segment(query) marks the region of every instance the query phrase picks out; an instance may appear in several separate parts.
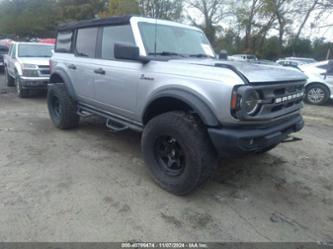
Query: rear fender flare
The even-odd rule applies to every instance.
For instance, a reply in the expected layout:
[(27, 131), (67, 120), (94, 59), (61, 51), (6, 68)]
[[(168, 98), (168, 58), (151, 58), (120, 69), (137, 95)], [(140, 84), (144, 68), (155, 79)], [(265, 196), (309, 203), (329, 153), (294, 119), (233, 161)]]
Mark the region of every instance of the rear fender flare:
[[(64, 70), (58, 69), (52, 73), (50, 77), (50, 84), (63, 83), (65, 86), (69, 95), (73, 100), (77, 100), (77, 96), (74, 89), (73, 84), (70, 78), (67, 73)], [(56, 82), (57, 77), (59, 77), (61, 78), (63, 82)]]

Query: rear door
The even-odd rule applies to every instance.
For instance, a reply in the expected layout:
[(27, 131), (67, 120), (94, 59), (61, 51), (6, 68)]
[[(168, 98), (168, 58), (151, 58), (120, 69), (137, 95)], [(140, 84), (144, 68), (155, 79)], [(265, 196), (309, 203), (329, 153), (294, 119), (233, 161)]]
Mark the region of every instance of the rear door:
[(117, 43), (125, 44), (135, 46), (135, 43), (131, 27), (130, 25), (121, 25), (119, 26), (106, 26), (101, 28), (100, 40), (99, 43), (99, 58), (94, 65), (95, 79), (95, 97), (100, 107), (110, 112), (130, 118), (134, 118), (137, 100), (137, 85), (140, 77), (140, 73), (143, 67), (142, 63), (134, 61), (118, 60), (114, 59), (114, 45)]
[(98, 30), (97, 26), (91, 28), (86, 28), (78, 29), (77, 32), (76, 41), (74, 49), (74, 53), (75, 55), (71, 62), (66, 65), (68, 69), (75, 91), (79, 98), (88, 102), (93, 102), (95, 94), (94, 87), (95, 74), (94, 71), (96, 67), (96, 46)]

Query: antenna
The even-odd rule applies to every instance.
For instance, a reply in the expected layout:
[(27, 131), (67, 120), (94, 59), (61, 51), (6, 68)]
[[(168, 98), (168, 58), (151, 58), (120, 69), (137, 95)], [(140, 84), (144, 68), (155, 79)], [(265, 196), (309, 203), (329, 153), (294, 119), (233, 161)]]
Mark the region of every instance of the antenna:
[(156, 58), (157, 50), (157, 20), (156, 5), (156, 0), (154, 0), (153, 5), (154, 3), (153, 10), (154, 8), (153, 14), (154, 12), (155, 24), (155, 35), (154, 50), (154, 55)]

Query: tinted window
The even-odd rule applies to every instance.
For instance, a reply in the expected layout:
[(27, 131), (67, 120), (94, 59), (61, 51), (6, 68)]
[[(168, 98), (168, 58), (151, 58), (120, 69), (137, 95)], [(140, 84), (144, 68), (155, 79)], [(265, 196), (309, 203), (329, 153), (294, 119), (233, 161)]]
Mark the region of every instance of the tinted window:
[(130, 26), (128, 25), (124, 25), (122, 26), (112, 26), (103, 28), (102, 49), (102, 58), (105, 59), (114, 59), (114, 46), (117, 42), (118, 43), (136, 46), (135, 45), (135, 43), (132, 31)]
[(56, 49), (57, 52), (70, 52), (71, 50), (72, 44), (73, 32), (71, 31), (67, 31), (63, 32), (59, 32), (57, 36)]
[(95, 57), (96, 48), (96, 44), (98, 29), (96, 28), (86, 28), (82, 29), (79, 29), (77, 35), (76, 48), (76, 52), (78, 56), (93, 58)]

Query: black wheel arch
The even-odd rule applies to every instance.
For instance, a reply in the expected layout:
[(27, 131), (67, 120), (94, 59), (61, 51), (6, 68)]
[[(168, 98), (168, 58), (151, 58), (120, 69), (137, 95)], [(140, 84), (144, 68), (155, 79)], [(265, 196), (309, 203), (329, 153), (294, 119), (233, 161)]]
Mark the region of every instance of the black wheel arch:
[(66, 72), (60, 69), (58, 69), (51, 74), (49, 82), (51, 85), (54, 84), (60, 84), (58, 83), (64, 84), (69, 95), (73, 100), (77, 100), (77, 96), (74, 89), (73, 84), (70, 78)]
[(207, 104), (202, 101), (199, 97), (193, 94), (180, 90), (172, 90), (168, 91), (165, 91), (154, 96), (149, 102), (144, 109), (142, 121), (145, 126), (151, 119), (160, 114), (172, 111), (185, 111), (192, 112), (198, 115), (202, 122), (206, 125), (210, 127), (215, 127), (219, 125), (219, 122), (214, 114)]

